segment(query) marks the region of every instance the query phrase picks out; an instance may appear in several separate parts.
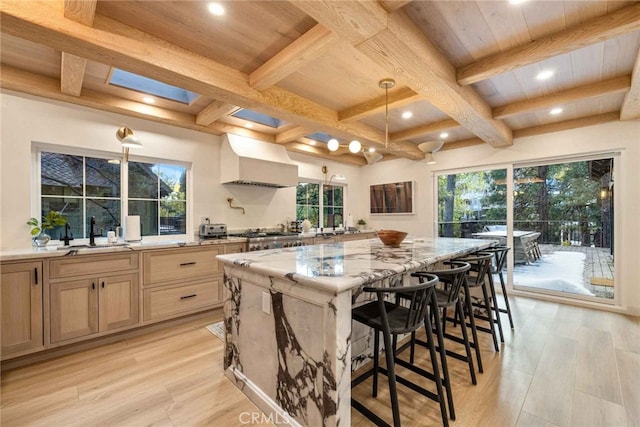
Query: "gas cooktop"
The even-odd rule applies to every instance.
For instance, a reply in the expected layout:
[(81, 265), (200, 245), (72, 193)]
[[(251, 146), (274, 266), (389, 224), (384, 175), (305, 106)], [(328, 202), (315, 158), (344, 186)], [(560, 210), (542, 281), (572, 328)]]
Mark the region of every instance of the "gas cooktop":
[(236, 237), (253, 238), (273, 237), (286, 236), (298, 236), (298, 233), (288, 232), (244, 232), (246, 233), (232, 234), (230, 235)]

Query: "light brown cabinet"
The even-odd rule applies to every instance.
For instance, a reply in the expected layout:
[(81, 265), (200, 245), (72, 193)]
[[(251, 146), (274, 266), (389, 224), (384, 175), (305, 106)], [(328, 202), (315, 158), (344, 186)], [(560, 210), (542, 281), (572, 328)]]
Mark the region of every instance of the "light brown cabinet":
[(120, 275), (81, 279), (50, 284), (51, 342), (53, 343), (94, 334), (137, 324), (139, 320), (139, 293), (138, 272)]
[(318, 236), (314, 237), (314, 243), (315, 245), (324, 244), (329, 244), (338, 242), (339, 237), (336, 235), (329, 235), (325, 236)]
[(246, 248), (246, 243), (235, 243), (222, 245), (205, 245), (197, 247), (155, 250), (151, 250), (143, 253), (143, 318), (144, 322), (153, 322), (172, 318), (216, 307), (221, 305), (222, 283), (222, 266), (215, 256), (229, 251), (238, 252)]
[(10, 264), (3, 264), (0, 281), (1, 335), (1, 355), (3, 359), (9, 356), (24, 354), (44, 348), (43, 333), (43, 265), (41, 261)]
[(341, 237), (341, 241), (345, 242), (348, 241), (362, 240), (374, 238), (377, 236), (376, 232), (364, 232), (360, 233), (344, 234)]

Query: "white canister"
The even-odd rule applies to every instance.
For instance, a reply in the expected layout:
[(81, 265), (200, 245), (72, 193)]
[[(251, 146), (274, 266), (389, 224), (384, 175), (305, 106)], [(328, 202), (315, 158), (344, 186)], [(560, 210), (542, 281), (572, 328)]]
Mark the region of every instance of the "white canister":
[(141, 237), (140, 216), (135, 215), (125, 217), (125, 241), (140, 241)]
[(115, 243), (117, 242), (117, 238), (115, 232), (116, 231), (108, 231), (107, 233), (107, 237), (108, 243)]

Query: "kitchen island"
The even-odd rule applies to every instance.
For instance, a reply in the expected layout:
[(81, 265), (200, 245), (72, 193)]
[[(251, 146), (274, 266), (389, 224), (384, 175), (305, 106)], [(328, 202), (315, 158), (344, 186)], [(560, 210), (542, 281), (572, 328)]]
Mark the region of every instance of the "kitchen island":
[(218, 259), (224, 263), (224, 284), (223, 293), (225, 332), (224, 373), (276, 424), (319, 426), (350, 426), (350, 384), (352, 370), (367, 362), (370, 338), (369, 331), (352, 329), (351, 306), (368, 296), (361, 291), (364, 285), (399, 286), (409, 283), (411, 272), (423, 269), (429, 265), (491, 246), (492, 241), (475, 239), (431, 238), (413, 238), (409, 236), (398, 248), (386, 247), (377, 239), (259, 251), (241, 254), (218, 255)]

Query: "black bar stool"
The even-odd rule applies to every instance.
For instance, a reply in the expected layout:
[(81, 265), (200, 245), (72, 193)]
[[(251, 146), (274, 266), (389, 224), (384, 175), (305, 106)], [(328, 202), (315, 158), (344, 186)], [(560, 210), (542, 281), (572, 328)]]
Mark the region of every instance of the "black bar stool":
[[(448, 425), (447, 410), (444, 401), (445, 400), (428, 310), (437, 307), (434, 290), (439, 278), (432, 275), (429, 280), (414, 286), (384, 287), (365, 287), (363, 291), (377, 294), (377, 300), (352, 309), (352, 318), (374, 329), (374, 359), (373, 368), (351, 381), (354, 387), (373, 375), (372, 397), (377, 397), (377, 381), (378, 373), (382, 373), (388, 377), (394, 427), (401, 426), (396, 381), (429, 398), (439, 403), (444, 427)], [(411, 333), (424, 324), (427, 334), (431, 361), (434, 371), (432, 377), (436, 384), (437, 395), (430, 391), (394, 373), (396, 360), (391, 339), (396, 340), (398, 335)], [(386, 422), (358, 401), (352, 398), (352, 406), (379, 426), (389, 426)], [(387, 369), (379, 368), (379, 332), (383, 333)], [(400, 292), (411, 296), (407, 304), (399, 304), (398, 298), (390, 298), (393, 302), (384, 298), (390, 296)], [(413, 371), (423, 374), (424, 370), (414, 367)]]
[[(475, 254), (460, 258), (456, 258), (456, 261), (468, 262), (472, 268), (467, 272), (466, 281), (464, 288), (465, 292), (465, 304), (469, 314), (470, 320), (474, 318), (483, 320), (488, 323), (488, 327), (484, 327), (476, 324), (474, 329), (491, 334), (495, 351), (499, 351), (498, 340), (494, 326), (493, 305), (492, 296), (495, 301), (495, 288), (491, 292), (493, 280), (487, 280), (487, 276), (490, 272), (493, 258), (493, 253), (479, 252)], [(482, 292), (484, 300), (482, 304), (475, 304), (471, 302), (470, 289), (479, 287)], [(486, 316), (476, 312), (473, 307), (480, 307), (485, 309), (487, 314)], [(476, 347), (476, 354), (479, 354), (478, 344)], [(500, 331), (501, 329), (500, 323), (498, 323)]]
[[(465, 345), (465, 355), (459, 354), (447, 349), (436, 348), (441, 354), (445, 354), (456, 359), (466, 362), (468, 365), (472, 384), (476, 385), (477, 383), (474, 365), (471, 350), (471, 343), (469, 339), (466, 324), (461, 292), (464, 284), (466, 274), (471, 268), (469, 263), (457, 261), (453, 261), (443, 263), (451, 267), (449, 269), (437, 270), (431, 270), (428, 272), (419, 272), (411, 275), (420, 277), (426, 274), (434, 274), (439, 277), (440, 283), (444, 285), (443, 289), (436, 288), (435, 293), (438, 306), (442, 311), (442, 316), (437, 320), (435, 316), (439, 313), (432, 313), (434, 320), (441, 322), (444, 339), (445, 338), (456, 342)], [(447, 308), (453, 308), (455, 318), (461, 329), (462, 338), (446, 332)], [(410, 361), (413, 363), (414, 351), (415, 344), (426, 345), (426, 343), (416, 338), (415, 332), (413, 332), (410, 342), (404, 345), (411, 345)], [(475, 347), (477, 340), (472, 343)]]
[(514, 329), (514, 325), (504, 278), (503, 273), (504, 267), (506, 263), (507, 255), (511, 248), (507, 246), (502, 246), (498, 245), (482, 251), (485, 252), (492, 252), (495, 256), (495, 264), (492, 265), (491, 272), (492, 275), (498, 275), (500, 281), (505, 308), (499, 308), (497, 302), (494, 304), (498, 311), (502, 313), (507, 313), (511, 329)]

